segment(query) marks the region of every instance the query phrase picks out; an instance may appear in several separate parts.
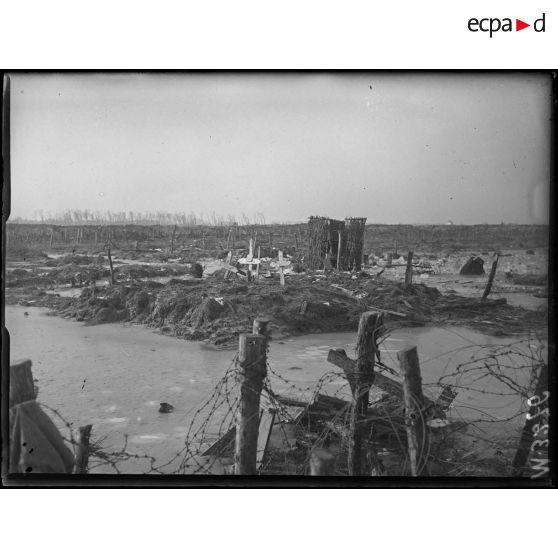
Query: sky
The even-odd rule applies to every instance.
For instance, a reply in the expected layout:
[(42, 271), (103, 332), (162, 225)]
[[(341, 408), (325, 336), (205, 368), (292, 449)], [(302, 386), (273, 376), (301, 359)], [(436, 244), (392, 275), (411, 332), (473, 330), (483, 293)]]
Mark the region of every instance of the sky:
[(306, 73), (250, 74), (218, 73), (166, 74), (11, 74), (11, 217), (29, 218), (70, 209), (125, 211), (159, 211), (226, 216), (263, 214), (267, 222), (297, 222), (315, 214), (334, 218), (367, 217), (371, 223), (547, 223), (550, 170), (550, 79), (540, 74), (394, 73)]

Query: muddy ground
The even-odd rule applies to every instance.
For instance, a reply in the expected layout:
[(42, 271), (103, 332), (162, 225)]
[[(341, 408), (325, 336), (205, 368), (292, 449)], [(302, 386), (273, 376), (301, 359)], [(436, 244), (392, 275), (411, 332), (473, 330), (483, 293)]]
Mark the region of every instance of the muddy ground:
[[(217, 346), (234, 347), (239, 333), (250, 331), (255, 316), (269, 316), (274, 339), (309, 333), (356, 330), (360, 313), (370, 309), (386, 310), (388, 319), (403, 325), (463, 325), (491, 335), (519, 335), (534, 331), (546, 337), (548, 310), (548, 296), (545, 249), (510, 250), (501, 259), (491, 295), (484, 302), (480, 300), (488, 275), (469, 276), (459, 275), (459, 269), (473, 253), (469, 251), (414, 254), (413, 285), (404, 284), (405, 258), (396, 254), (389, 267), (387, 255), (373, 254), (361, 272), (307, 271), (296, 253), (290, 254), (292, 262), (286, 273), (286, 285), (281, 287), (275, 258), (262, 258), (259, 278), (251, 282), (235, 274), (226, 279), (213, 252), (198, 251), (194, 260), (189, 252), (143, 251), (117, 250), (113, 251), (114, 284), (110, 284), (110, 270), (105, 252), (97, 251), (47, 254), (39, 250), (26, 249), (24, 253), (7, 254), (5, 284), (6, 303), (47, 307), (55, 314), (91, 324), (114, 322), (132, 322), (149, 326), (162, 333), (190, 340), (203, 340)], [(492, 260), (490, 254), (478, 251), (484, 261), (487, 274)], [(233, 264), (247, 252), (237, 249), (233, 255)], [(204, 271), (200, 279), (200, 264)]]

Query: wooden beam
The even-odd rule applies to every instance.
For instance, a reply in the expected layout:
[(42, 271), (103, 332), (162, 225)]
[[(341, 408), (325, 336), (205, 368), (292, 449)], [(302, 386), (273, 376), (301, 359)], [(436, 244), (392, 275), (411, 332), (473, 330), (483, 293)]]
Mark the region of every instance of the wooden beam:
[(262, 411), (260, 419), (258, 435), (256, 458), (256, 467), (258, 471), (260, 469), (264, 461), (274, 423), (275, 419), (275, 414), (273, 409)]
[[(348, 379), (354, 377), (356, 361), (347, 356), (344, 349), (330, 349), (327, 360), (331, 363), (345, 371)], [(385, 375), (376, 369), (373, 386), (374, 386), (390, 394), (403, 399), (403, 384)], [(425, 404), (427, 408), (437, 408), (443, 406), (436, 403), (424, 395)]]

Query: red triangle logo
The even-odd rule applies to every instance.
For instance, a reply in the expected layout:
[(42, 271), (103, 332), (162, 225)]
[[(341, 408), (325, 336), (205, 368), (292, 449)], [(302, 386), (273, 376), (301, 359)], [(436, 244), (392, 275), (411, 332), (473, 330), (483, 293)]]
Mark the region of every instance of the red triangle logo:
[(523, 22), (522, 20), (516, 19), (516, 31), (519, 31), (528, 27), (530, 27), (530, 24)]

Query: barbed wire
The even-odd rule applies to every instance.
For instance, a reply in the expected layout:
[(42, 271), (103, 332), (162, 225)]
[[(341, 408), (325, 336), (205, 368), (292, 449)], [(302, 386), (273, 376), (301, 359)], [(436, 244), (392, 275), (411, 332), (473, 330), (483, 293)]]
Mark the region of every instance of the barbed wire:
[[(477, 450), (480, 445), (494, 450), (499, 458), (498, 467), (508, 470), (515, 447), (513, 435), (522, 425), (520, 420), (526, 409), (526, 401), (533, 392), (538, 370), (544, 363), (544, 344), (537, 336), (495, 344), (478, 344), (457, 332), (468, 344), (423, 360), (420, 364), (425, 371), (435, 363), (440, 364), (441, 372), (436, 381), (423, 383), (423, 394), (434, 401), (447, 388), (458, 395), (442, 418), (434, 416), (430, 407), (415, 399), (415, 421), (424, 435), (418, 445), (420, 452), (416, 459), (429, 473), (460, 476), (481, 470), (490, 474), (488, 455)], [(258, 474), (308, 474), (312, 452), (318, 448), (330, 449), (336, 456), (334, 474), (347, 476), (351, 417), (354, 399), (346, 372), (340, 369), (328, 370), (310, 385), (290, 377), (287, 372), (277, 370), (266, 361), (266, 373), (261, 392), (261, 407), (274, 415), (273, 440), (259, 466)], [(110, 447), (107, 437), (92, 440), (90, 447), (89, 472), (107, 469), (122, 474), (125, 467), (148, 474), (229, 474), (233, 471), (236, 420), (240, 403), (240, 388), (244, 373), (237, 353), (207, 398), (193, 413), (182, 445), (170, 458), (159, 460), (150, 455), (129, 451), (127, 435), (120, 447)], [(368, 471), (382, 469), (389, 475), (410, 475), (407, 434), (408, 419), (401, 399), (372, 387), (369, 412), (356, 423), (364, 428), (364, 453)], [(375, 366), (377, 370), (401, 381), (402, 375), (384, 344), (396, 328), (384, 326), (380, 332)], [(56, 410), (43, 405), (68, 431), (62, 437), (75, 451), (77, 447), (73, 426)]]

